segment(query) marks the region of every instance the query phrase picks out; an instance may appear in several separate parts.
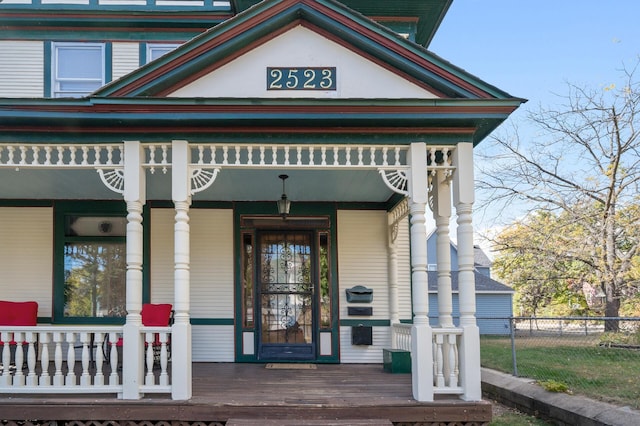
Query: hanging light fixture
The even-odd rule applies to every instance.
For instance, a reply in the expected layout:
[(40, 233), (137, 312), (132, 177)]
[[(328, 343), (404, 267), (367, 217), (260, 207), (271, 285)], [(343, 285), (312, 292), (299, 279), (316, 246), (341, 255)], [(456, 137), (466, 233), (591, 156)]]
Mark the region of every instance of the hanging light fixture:
[(283, 217), (281, 218), (286, 219), (287, 215), (289, 214), (291, 202), (287, 198), (285, 191), (285, 180), (289, 177), (285, 173), (278, 176), (282, 181), (282, 194), (281, 198), (277, 201), (278, 213)]

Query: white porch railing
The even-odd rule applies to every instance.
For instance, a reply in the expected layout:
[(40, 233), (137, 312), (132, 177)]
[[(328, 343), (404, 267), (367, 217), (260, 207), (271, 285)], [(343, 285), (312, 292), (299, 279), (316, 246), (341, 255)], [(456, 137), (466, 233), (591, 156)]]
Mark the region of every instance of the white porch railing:
[[(32, 393), (61, 394), (86, 393), (108, 393), (121, 394), (123, 389), (121, 373), (122, 363), (129, 361), (122, 354), (122, 347), (118, 343), (122, 336), (122, 326), (34, 326), (28, 327), (0, 326), (1, 354), (0, 393)], [(144, 384), (140, 386), (140, 393), (171, 393), (171, 387), (169, 377), (169, 355), (170, 327), (141, 327), (141, 333), (146, 344), (144, 375)]]
[[(433, 337), (432, 339), (434, 394), (464, 394), (463, 389), (460, 384), (459, 369), (459, 357), (458, 350), (462, 336), (463, 330), (458, 328), (432, 328)], [(411, 324), (393, 324), (392, 329), (392, 340), (394, 348), (404, 350), (411, 351)]]

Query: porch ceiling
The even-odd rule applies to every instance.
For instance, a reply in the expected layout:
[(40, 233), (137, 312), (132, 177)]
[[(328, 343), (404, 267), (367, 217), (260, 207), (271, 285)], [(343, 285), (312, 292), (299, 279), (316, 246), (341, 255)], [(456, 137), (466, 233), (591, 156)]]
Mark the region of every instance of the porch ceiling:
[[(222, 169), (211, 187), (194, 195), (193, 201), (274, 201), (280, 197), (282, 192), (282, 182), (277, 176), (284, 173), (289, 175), (286, 185), (287, 197), (294, 202), (386, 202), (395, 194), (384, 184), (382, 179), (376, 171), (368, 170), (290, 170), (275, 168), (267, 170)], [(92, 170), (28, 170), (0, 169), (0, 199), (28, 200), (47, 199), (122, 199), (121, 195), (109, 190), (102, 182), (97, 172)], [(165, 174), (158, 170), (153, 174), (147, 172), (146, 180), (147, 200), (171, 200), (171, 169)]]

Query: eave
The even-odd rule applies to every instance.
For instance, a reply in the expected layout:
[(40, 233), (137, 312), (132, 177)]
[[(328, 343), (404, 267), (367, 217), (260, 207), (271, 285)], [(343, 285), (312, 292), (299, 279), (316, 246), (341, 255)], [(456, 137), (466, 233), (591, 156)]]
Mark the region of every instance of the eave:
[(276, 100), (254, 99), (237, 100), (203, 99), (119, 99), (89, 98), (81, 100), (0, 100), (0, 139), (6, 141), (14, 141), (31, 136), (56, 134), (73, 138), (78, 135), (100, 137), (111, 134), (122, 134), (159, 137), (170, 135), (198, 135), (203, 138), (218, 135), (268, 135), (285, 140), (293, 135), (315, 135), (315, 138), (365, 136), (373, 138), (383, 135), (399, 140), (440, 139), (449, 144), (464, 140), (478, 143), (507, 118), (510, 113), (518, 107), (520, 100), (427, 100), (409, 101), (387, 100), (321, 100), (283, 99)]
[(77, 39), (80, 35), (94, 39), (128, 40), (163, 38), (163, 34), (174, 34), (180, 39), (191, 38), (233, 17), (229, 13), (203, 10), (195, 11), (171, 11), (155, 12), (132, 10), (123, 11), (115, 10), (84, 11), (80, 10), (48, 10), (40, 8), (36, 10), (9, 10), (3, 9), (0, 13), (0, 39), (19, 37), (25, 39), (55, 38), (60, 40)]
[[(339, 0), (345, 6), (362, 14), (378, 22), (412, 20), (417, 21), (417, 27), (416, 42), (423, 46), (428, 46), (436, 33), (453, 0), (407, 0), (392, 2), (385, 0)], [(239, 13), (246, 10), (260, 2), (262, 0), (232, 0), (233, 10)]]

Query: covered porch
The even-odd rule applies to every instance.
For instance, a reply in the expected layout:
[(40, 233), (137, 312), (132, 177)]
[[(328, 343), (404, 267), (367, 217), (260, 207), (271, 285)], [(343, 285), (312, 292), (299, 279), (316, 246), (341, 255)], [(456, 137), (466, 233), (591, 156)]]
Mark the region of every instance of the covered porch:
[[(471, 212), (473, 200), (472, 143), (461, 143), (451, 146), (414, 143), (407, 145), (236, 145), (194, 144), (177, 139), (170, 144), (154, 144), (135, 141), (97, 146), (58, 145), (55, 149), (39, 145), (7, 145), (3, 148), (6, 168), (14, 167), (23, 171), (64, 169), (68, 175), (96, 169), (105, 186), (124, 197), (128, 213), (126, 229), (126, 322), (124, 326), (40, 325), (33, 327), (0, 327), (3, 341), (25, 342), (15, 346), (14, 363), (24, 369), (4, 368), (0, 377), (0, 392), (47, 394), (110, 393), (125, 399), (137, 399), (152, 393), (170, 394), (174, 400), (188, 400), (193, 396), (192, 321), (190, 310), (190, 206), (194, 195), (212, 186), (219, 173), (241, 174), (249, 170), (291, 170), (302, 175), (311, 171), (362, 173), (402, 197), (387, 214), (388, 272), (387, 294), (377, 296), (388, 301), (388, 312), (377, 312), (388, 319), (389, 338), (380, 345), (411, 352), (413, 399), (432, 402), (438, 394), (470, 401), (480, 401), (479, 338), (474, 316), (475, 306)], [(173, 226), (173, 301), (175, 321), (171, 327), (146, 327), (141, 321), (143, 290), (144, 227), (142, 213), (147, 195), (147, 186), (154, 188), (155, 175), (169, 172), (175, 215)], [(429, 203), (438, 229), (439, 246), (438, 253), (440, 327), (432, 328), (428, 320), (426, 237), (425, 221)], [(460, 256), (460, 325), (454, 326), (452, 319), (449, 247), (449, 225), (452, 201), (458, 213), (458, 244)], [(409, 251), (396, 239), (410, 214), (411, 324), (406, 321), (407, 312), (400, 313), (399, 293), (409, 283), (400, 280), (399, 251)], [(345, 319), (331, 331), (318, 332), (319, 354), (337, 354), (341, 351), (337, 339), (350, 331), (351, 320)], [(249, 341), (235, 356), (252, 354), (253, 333), (247, 331), (240, 334), (243, 343)], [(11, 365), (10, 345), (3, 345), (3, 366)], [(124, 342), (121, 357), (112, 343), (121, 338)], [(152, 342), (161, 342), (154, 354)], [(335, 287), (332, 292), (337, 299), (340, 288)], [(171, 342), (171, 359), (167, 342)]]

